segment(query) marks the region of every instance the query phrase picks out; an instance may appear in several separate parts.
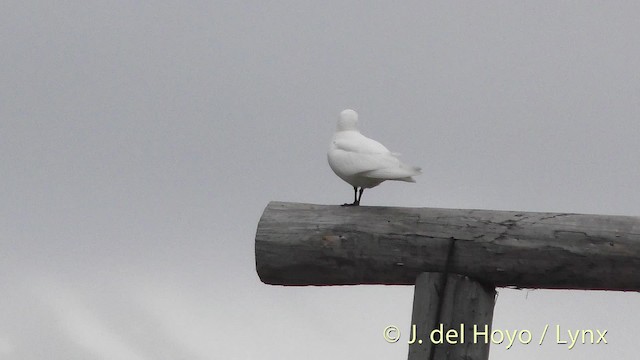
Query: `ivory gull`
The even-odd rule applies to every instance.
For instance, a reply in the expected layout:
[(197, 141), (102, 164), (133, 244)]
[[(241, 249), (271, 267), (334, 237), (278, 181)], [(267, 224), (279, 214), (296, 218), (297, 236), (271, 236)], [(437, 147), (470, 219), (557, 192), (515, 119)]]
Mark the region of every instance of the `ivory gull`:
[(421, 168), (402, 163), (399, 159), (382, 144), (361, 134), (357, 127), (358, 115), (356, 111), (349, 109), (341, 111), (336, 130), (331, 142), (328, 153), (328, 162), (335, 174), (353, 187), (354, 191), (354, 202), (345, 204), (342, 206), (359, 206), (364, 188), (372, 188), (387, 180), (395, 180), (409, 182), (415, 182), (414, 176), (421, 174)]

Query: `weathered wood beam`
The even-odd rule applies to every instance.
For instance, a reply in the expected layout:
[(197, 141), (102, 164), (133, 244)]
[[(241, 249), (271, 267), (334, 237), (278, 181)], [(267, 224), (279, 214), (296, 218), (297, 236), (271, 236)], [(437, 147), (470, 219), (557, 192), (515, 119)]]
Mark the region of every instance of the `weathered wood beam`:
[(493, 286), (529, 288), (594, 289), (640, 291), (640, 217), (454, 209), (379, 207), (347, 207), (277, 202), (271, 202), (265, 210), (258, 225), (255, 242), (257, 272), (264, 283), (278, 285), (339, 285), (368, 284), (413, 285), (421, 272), (442, 272), (450, 239), (455, 239), (455, 254), (451, 260), (450, 272), (465, 275)]
[[(490, 335), (496, 294), (495, 288), (486, 286), (464, 276), (452, 274), (447, 275), (442, 273), (421, 273), (416, 280), (411, 325), (411, 334), (408, 341), (412, 342), (409, 346), (409, 360), (423, 360), (427, 359), (440, 360), (454, 359), (487, 360), (489, 355), (490, 343), (488, 336), (478, 335), (482, 333)], [(447, 276), (446, 284), (442, 281), (444, 276)]]

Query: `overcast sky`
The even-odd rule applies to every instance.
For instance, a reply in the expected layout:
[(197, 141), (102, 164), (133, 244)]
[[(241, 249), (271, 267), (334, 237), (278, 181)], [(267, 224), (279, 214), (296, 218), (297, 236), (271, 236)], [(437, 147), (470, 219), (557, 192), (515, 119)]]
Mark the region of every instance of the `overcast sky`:
[[(363, 205), (463, 208), (640, 215), (640, 142), (640, 2), (597, 1), (413, 1), (233, 2), (211, 1), (140, 2), (118, 1), (7, 1), (0, 6), (0, 359), (109, 360), (220, 359), (405, 359), (409, 348), (405, 341), (388, 345), (381, 333), (388, 324), (409, 330), (413, 290), (410, 286), (280, 287), (261, 284), (254, 269), (254, 235), (260, 215), (270, 200), (333, 204), (352, 200), (352, 188), (333, 174), (326, 161), (326, 152), (339, 112), (347, 107), (359, 111), (361, 130), (425, 170), (415, 184), (389, 182), (364, 193)], [(535, 338), (547, 324), (573, 330), (606, 329), (608, 345), (579, 345), (570, 350), (559, 344), (492, 345), (490, 359), (636, 359), (640, 301), (638, 293), (498, 289), (494, 329), (531, 331)]]

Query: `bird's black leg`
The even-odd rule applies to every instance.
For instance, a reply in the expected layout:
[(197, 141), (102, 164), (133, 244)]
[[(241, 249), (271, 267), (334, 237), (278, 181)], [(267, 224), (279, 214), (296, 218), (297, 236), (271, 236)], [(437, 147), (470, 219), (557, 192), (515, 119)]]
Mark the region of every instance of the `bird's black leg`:
[(355, 205), (359, 205), (361, 200), (362, 195), (364, 190), (365, 189), (361, 187), (359, 190), (359, 195), (356, 202), (355, 201)]
[[(354, 186), (353, 188), (354, 190), (354, 202), (352, 203), (347, 203), (340, 205), (343, 206), (358, 206), (359, 204), (358, 192), (358, 188)], [(360, 194), (361, 196), (362, 191), (361, 189)]]

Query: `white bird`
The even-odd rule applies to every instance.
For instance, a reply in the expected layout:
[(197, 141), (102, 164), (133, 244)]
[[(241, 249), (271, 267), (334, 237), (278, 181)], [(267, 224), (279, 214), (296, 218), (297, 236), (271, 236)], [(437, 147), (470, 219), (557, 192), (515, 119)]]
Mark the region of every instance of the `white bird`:
[(387, 180), (394, 180), (410, 182), (415, 182), (414, 176), (421, 174), (421, 168), (402, 163), (396, 156), (398, 155), (391, 152), (382, 144), (366, 137), (360, 133), (357, 127), (358, 115), (356, 111), (349, 109), (341, 111), (336, 131), (331, 142), (328, 153), (328, 162), (335, 174), (353, 187), (354, 191), (354, 202), (350, 204), (343, 204), (343, 206), (359, 206), (364, 188), (372, 188)]

